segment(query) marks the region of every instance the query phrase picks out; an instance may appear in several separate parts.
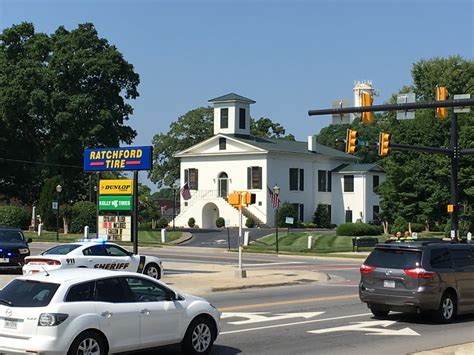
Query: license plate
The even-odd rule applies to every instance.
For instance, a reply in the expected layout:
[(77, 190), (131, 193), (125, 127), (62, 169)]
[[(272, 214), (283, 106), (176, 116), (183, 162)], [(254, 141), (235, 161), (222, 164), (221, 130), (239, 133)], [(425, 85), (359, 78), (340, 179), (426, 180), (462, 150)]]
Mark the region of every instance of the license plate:
[(5, 320), (4, 327), (4, 328), (11, 329), (17, 329), (17, 322), (15, 321), (9, 320)]
[(9, 263), (10, 262), (9, 258), (0, 258), (0, 263)]
[(391, 280), (384, 280), (384, 287), (387, 288), (395, 288), (395, 281)]

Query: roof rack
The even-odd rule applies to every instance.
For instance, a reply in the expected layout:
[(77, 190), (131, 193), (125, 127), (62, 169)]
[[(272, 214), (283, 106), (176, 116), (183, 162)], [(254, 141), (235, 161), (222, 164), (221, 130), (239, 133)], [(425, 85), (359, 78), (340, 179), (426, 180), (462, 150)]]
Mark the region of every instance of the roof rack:
[(403, 238), (401, 239), (390, 239), (385, 242), (387, 244), (407, 244), (426, 245), (438, 243), (455, 244), (463, 243), (461, 242), (463, 241), (454, 241), (450, 239), (428, 238), (419, 238), (415, 239), (411, 238)]

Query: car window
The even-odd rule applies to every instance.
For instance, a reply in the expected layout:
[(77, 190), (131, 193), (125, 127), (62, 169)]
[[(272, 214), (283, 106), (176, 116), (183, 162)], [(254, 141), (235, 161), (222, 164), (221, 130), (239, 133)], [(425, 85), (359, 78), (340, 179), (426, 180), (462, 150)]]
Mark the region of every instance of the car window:
[(107, 254), (105, 250), (103, 245), (94, 245), (90, 247), (83, 250), (83, 255), (92, 256), (107, 256)]
[(96, 300), (104, 302), (119, 303), (132, 302), (132, 297), (128, 286), (121, 278), (118, 277), (114, 278), (102, 279), (96, 281)]
[(449, 250), (446, 248), (440, 248), (438, 249), (433, 249), (431, 250), (430, 261), (430, 265), (434, 268), (451, 268), (452, 266), (451, 256)]
[(404, 269), (416, 267), (421, 265), (421, 251), (404, 250), (396, 249), (375, 248), (372, 252), (368, 257), (365, 264), (372, 266), (378, 267), (398, 269)]
[(461, 249), (452, 249), (451, 251), (455, 266), (455, 267), (466, 268), (473, 268), (474, 270), (474, 259), (471, 251), (470, 248), (463, 248)]
[(127, 277), (126, 281), (130, 288), (133, 298), (137, 302), (149, 302), (166, 301), (166, 289), (157, 283), (152, 281), (137, 277)]
[(15, 307), (43, 307), (48, 305), (60, 285), (59, 284), (42, 282), (27, 280), (21, 280), (15, 279), (3, 288), (0, 292), (0, 304), (9, 305)]
[(83, 283), (76, 285), (72, 286), (68, 292), (65, 301), (68, 302), (81, 302), (92, 301), (94, 296), (94, 287), (95, 283), (93, 282), (85, 282), (87, 283)]
[(104, 245), (104, 247), (108, 256), (129, 256), (129, 253), (125, 250), (117, 246), (113, 245)]
[(20, 242), (24, 242), (24, 237), (21, 231), (17, 230), (0, 230), (0, 242), (13, 243)]
[(80, 244), (62, 244), (64, 245), (59, 245), (51, 248), (43, 252), (42, 255), (65, 255), (72, 251), (80, 246)]

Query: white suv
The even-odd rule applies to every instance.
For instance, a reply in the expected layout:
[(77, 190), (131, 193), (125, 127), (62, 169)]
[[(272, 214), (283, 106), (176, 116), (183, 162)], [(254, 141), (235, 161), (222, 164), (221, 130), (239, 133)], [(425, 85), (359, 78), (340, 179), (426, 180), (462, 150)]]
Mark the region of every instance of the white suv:
[(208, 354), (220, 330), (220, 312), (204, 299), (184, 294), (178, 294), (163, 283), (145, 275), (122, 271), (79, 269), (70, 269), (39, 273), (14, 279), (0, 291), (0, 353), (13, 354), (35, 353), (46, 354), (104, 354), (150, 348), (164, 345), (180, 343), (186, 354)]

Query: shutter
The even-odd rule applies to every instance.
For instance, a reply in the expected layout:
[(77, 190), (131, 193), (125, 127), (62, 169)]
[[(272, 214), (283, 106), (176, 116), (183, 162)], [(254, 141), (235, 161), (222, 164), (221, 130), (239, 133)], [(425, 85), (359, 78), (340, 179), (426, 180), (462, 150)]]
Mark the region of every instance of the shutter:
[(251, 189), (252, 187), (251, 188), (252, 176), (252, 167), (248, 167), (247, 170), (247, 189)]
[(304, 204), (300, 204), (299, 207), (300, 211), (299, 209), (299, 220), (302, 222), (304, 222)]
[(188, 183), (189, 186), (189, 171), (190, 170), (186, 169), (184, 171), (184, 183)]
[(195, 190), (198, 190), (198, 169), (194, 169), (195, 171)]
[(327, 191), (330, 192), (332, 191), (332, 173), (333, 172), (329, 171), (327, 173)]
[(258, 167), (258, 184), (257, 188), (260, 189), (262, 189), (262, 167)]
[(299, 189), (300, 191), (304, 191), (304, 169), (300, 169), (299, 171), (300, 175), (299, 182)]

